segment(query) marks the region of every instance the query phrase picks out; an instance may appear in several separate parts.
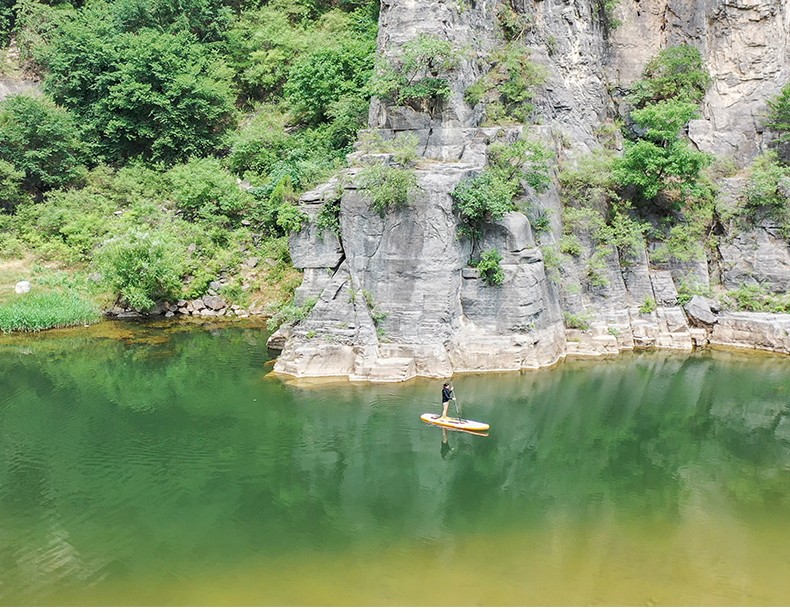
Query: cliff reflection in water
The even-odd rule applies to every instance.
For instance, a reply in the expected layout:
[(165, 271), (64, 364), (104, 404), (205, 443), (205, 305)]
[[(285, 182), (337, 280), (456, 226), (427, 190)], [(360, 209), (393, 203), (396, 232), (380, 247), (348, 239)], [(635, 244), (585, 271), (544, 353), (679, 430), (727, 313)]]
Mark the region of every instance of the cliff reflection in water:
[[(266, 377), (265, 332), (206, 325), (192, 329), (113, 324), (90, 330), (15, 339), (0, 346), (0, 516), (4, 517), (0, 542), (0, 604), (529, 604), (643, 603), (642, 585), (664, 559), (657, 537), (677, 543), (671, 555), (689, 559), (719, 548), (753, 552), (696, 579), (665, 604), (708, 604), (713, 583), (725, 594), (752, 594), (747, 602), (763, 603), (773, 595), (772, 575), (749, 560), (779, 556), (772, 548), (790, 540), (785, 518), (790, 510), (790, 427), (787, 404), (790, 359), (742, 354), (641, 354), (604, 361), (569, 362), (548, 371), (455, 377), (454, 384), (464, 414), (493, 425), (488, 439), (448, 432), (450, 451), (443, 460), (441, 431), (421, 423), (418, 414), (439, 407), (440, 383), (422, 380), (395, 385), (348, 384), (292, 385)], [(461, 566), (498, 590), (469, 602), (459, 594), (416, 593), (426, 554), (440, 556), (443, 565)], [(608, 567), (627, 569), (633, 576), (622, 585), (569, 594), (558, 586), (600, 571), (604, 558)], [(528, 569), (545, 587), (532, 592), (507, 569)], [(394, 572), (407, 591), (396, 597), (384, 587)], [(234, 597), (226, 587), (236, 581), (245, 584)], [(688, 582), (688, 568), (677, 569), (677, 582)], [(297, 589), (310, 576), (314, 591)], [(773, 571), (786, 577), (787, 560)], [(627, 537), (629, 549), (612, 545)], [(324, 564), (326, 555), (346, 563)], [(757, 537), (767, 527), (774, 539)]]

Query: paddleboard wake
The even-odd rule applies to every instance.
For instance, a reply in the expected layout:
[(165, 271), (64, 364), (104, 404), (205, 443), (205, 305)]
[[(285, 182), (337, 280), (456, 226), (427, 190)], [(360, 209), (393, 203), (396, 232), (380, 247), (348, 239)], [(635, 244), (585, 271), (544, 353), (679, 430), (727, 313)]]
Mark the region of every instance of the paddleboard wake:
[(489, 424), (450, 416), (443, 418), (438, 414), (425, 413), (421, 415), (421, 420), (436, 426), (451, 428), (473, 432), (483, 432), (489, 430)]

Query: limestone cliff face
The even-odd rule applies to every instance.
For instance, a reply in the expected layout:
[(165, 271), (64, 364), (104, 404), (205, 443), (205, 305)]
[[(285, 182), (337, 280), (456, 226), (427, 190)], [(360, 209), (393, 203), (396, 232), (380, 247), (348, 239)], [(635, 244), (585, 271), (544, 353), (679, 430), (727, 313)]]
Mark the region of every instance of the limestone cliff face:
[[(714, 83), (704, 101), (703, 118), (692, 123), (688, 136), (700, 148), (745, 166), (764, 146), (760, 120), (766, 102), (788, 79), (790, 4), (785, 0), (621, 0), (615, 12), (622, 25), (612, 29), (596, 0), (510, 0), (529, 25), (524, 36), (533, 61), (547, 68), (547, 79), (535, 102), (539, 126), (481, 126), (484, 111), (465, 102), (463, 92), (485, 72), (491, 51), (504, 44), (496, 23), (499, 0), (382, 0), (378, 46), (381, 57), (397, 58), (404, 44), (423, 32), (464, 47), (464, 60), (451, 76), (452, 96), (432, 112), (372, 100), (368, 126), (386, 139), (407, 131), (419, 137), (418, 192), (409, 207), (379, 216), (355, 184), (354, 176), (364, 155), (351, 155), (349, 173), (303, 196), (301, 205), (310, 220), (290, 242), (293, 264), (305, 270), (304, 283), (297, 293), (297, 301), (317, 300), (309, 316), (291, 329), (280, 331), (287, 339), (274, 371), (300, 376), (341, 376), (362, 380), (402, 380), (415, 376), (445, 377), (459, 371), (524, 369), (548, 365), (569, 354), (601, 355), (644, 345), (688, 349), (711, 338), (710, 331), (692, 326), (677, 301), (677, 284), (692, 275), (702, 284), (712, 280), (734, 286), (746, 277), (786, 288), (790, 277), (790, 250), (770, 227), (759, 227), (748, 235), (723, 231), (718, 261), (651, 262), (652, 244), (636, 257), (623, 262), (615, 249), (604, 258), (606, 283), (592, 288), (584, 279), (585, 256), (565, 264), (560, 276), (544, 263), (544, 252), (559, 242), (562, 215), (557, 185), (531, 199), (551, 222), (538, 239), (525, 214), (514, 212), (487, 228), (482, 246), (458, 238), (459, 219), (449, 195), (459, 182), (486, 167), (488, 146), (495, 140), (511, 141), (523, 133), (551, 148), (559, 161), (598, 147), (599, 128), (614, 116), (629, 85), (640, 76), (645, 63), (664, 47), (687, 42), (701, 50)], [(499, 287), (488, 287), (468, 263), (475, 252), (490, 245), (500, 249), (506, 281)], [(314, 221), (322, 206), (340, 199), (340, 235), (320, 231)], [(583, 314), (591, 319), (590, 331), (565, 330), (563, 313)], [(658, 306), (650, 314), (639, 311), (648, 299)], [(733, 193), (737, 186), (725, 185), (724, 194)]]

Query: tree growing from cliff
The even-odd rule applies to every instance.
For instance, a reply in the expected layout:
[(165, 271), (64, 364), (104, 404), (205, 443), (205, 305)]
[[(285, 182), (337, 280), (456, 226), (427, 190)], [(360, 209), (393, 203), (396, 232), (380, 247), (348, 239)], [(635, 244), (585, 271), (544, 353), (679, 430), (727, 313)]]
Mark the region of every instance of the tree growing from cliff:
[(790, 83), (787, 83), (778, 95), (767, 102), (768, 110), (766, 122), (766, 127), (774, 133), (774, 142), (779, 153), (779, 157), (782, 162), (786, 164), (790, 163)]
[(693, 149), (681, 133), (690, 121), (698, 116), (698, 106), (710, 83), (710, 78), (704, 67), (700, 51), (687, 45), (666, 48), (648, 62), (643, 72), (643, 78), (634, 85), (630, 100), (637, 107), (629, 114), (633, 124), (631, 140), (625, 143), (624, 155), (614, 167), (613, 178), (625, 190), (634, 189), (637, 203), (644, 207), (655, 203), (668, 204), (677, 211), (687, 201), (706, 197), (710, 189), (701, 178), (701, 171), (712, 162), (711, 156)]
[(421, 34), (404, 44), (400, 58), (395, 61), (385, 61), (379, 66), (371, 84), (373, 94), (391, 101), (398, 105), (411, 105), (418, 109), (433, 112), (436, 105), (450, 97), (452, 90), (448, 76), (460, 63), (461, 55), (451, 42), (426, 34)]
[(707, 154), (693, 150), (689, 144), (680, 137), (680, 131), (697, 113), (696, 105), (682, 102), (664, 101), (633, 112), (632, 117), (644, 134), (644, 138), (625, 144), (624, 155), (614, 169), (614, 178), (620, 185), (634, 187), (642, 201), (651, 201), (661, 194), (667, 197), (677, 206), (695, 189), (701, 172), (713, 159)]
[(688, 103), (700, 103), (712, 81), (705, 67), (700, 50), (688, 45), (678, 45), (664, 49), (648, 62), (643, 71), (642, 78), (633, 85), (630, 100), (635, 107), (640, 108), (650, 104), (669, 100)]

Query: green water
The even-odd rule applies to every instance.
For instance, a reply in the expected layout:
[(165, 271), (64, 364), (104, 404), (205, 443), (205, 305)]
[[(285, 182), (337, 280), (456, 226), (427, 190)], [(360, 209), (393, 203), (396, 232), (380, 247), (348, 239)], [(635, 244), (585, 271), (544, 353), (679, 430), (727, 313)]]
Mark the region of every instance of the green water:
[(88, 329), (0, 339), (0, 605), (786, 605), (790, 555), (790, 359), (758, 355), (645, 353), (603, 361), (570, 362), (539, 372), (454, 378), (463, 413), (493, 426), (488, 438), (450, 432), (444, 449), (441, 430), (421, 423), (418, 414), (439, 408), (440, 384), (423, 380), (394, 385), (351, 384), (295, 385), (270, 376), (265, 331), (208, 324), (191, 328), (106, 323)]

